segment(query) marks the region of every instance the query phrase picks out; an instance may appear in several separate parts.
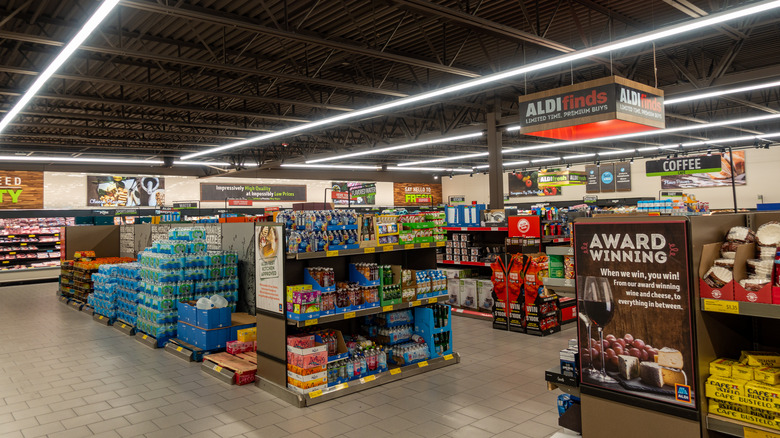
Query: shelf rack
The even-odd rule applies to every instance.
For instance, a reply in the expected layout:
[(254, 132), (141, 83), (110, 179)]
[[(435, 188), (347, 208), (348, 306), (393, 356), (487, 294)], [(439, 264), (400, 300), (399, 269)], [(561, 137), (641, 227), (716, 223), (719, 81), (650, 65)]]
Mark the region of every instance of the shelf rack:
[(324, 316), (314, 319), (298, 321), (288, 319), (286, 324), (300, 327), (304, 327), (314, 325), (346, 320), (364, 316), (405, 309), (448, 301), (448, 295), (441, 295), (443, 296), (429, 298), (408, 302), (404, 302), (393, 305), (381, 306), (355, 311)]
[(508, 227), (442, 227), (443, 230), (450, 231), (493, 231), (508, 232)]
[(340, 250), (336, 250), (321, 252), (295, 253), (285, 255), (288, 259), (300, 260), (357, 255), (398, 251), (418, 249), (424, 249), (438, 247), (445, 247), (445, 241), (440, 242), (408, 244), (390, 244), (371, 247), (352, 249)]
[(774, 319), (780, 319), (780, 305), (759, 303), (701, 298), (701, 307), (702, 311), (709, 312), (723, 313), (747, 316), (751, 316)]
[(712, 414), (706, 415), (706, 425), (708, 430), (722, 433), (731, 436), (744, 438), (765, 437), (767, 438), (780, 436), (780, 430), (768, 428)]
[(455, 262), (451, 260), (444, 260), (436, 262), (440, 264), (445, 264), (465, 266), (490, 267), (491, 264), (486, 262), (471, 262), (467, 261)]

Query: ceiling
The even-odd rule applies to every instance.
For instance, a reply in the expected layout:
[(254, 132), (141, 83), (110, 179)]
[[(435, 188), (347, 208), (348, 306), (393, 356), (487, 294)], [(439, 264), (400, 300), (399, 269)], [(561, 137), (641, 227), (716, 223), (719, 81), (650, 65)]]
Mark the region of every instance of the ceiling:
[[(0, 136), (0, 147), (9, 154), (78, 157), (175, 158), (247, 138), (300, 125), (639, 34), (755, 2), (724, 0), (433, 0), (124, 0)], [(777, 9), (714, 27), (557, 67), (502, 82), (352, 120), (199, 158), (231, 162), (236, 170), (251, 164), (267, 169), (347, 152), (367, 150), (485, 129), (487, 113), (500, 113), (502, 126), (517, 120), (517, 96), (615, 74), (665, 90), (666, 97), (764, 82), (780, 76), (780, 51), (776, 46), (780, 30), (780, 13)], [(100, 3), (94, 0), (8, 0), (0, 4), (0, 111), (6, 112)], [(775, 120), (729, 125), (713, 129), (694, 128), (704, 123), (780, 113), (780, 86), (666, 106), (667, 127), (694, 126), (674, 134), (651, 135), (627, 142), (609, 142), (505, 155), (507, 161), (548, 157), (769, 132), (779, 124)], [(330, 163), (386, 165), (488, 151), (485, 137), (351, 158)], [(505, 148), (549, 141), (508, 132), (502, 136)], [(486, 157), (447, 162), (447, 166), (467, 168), (488, 163)], [(215, 174), (214, 167), (188, 167), (187, 173)]]

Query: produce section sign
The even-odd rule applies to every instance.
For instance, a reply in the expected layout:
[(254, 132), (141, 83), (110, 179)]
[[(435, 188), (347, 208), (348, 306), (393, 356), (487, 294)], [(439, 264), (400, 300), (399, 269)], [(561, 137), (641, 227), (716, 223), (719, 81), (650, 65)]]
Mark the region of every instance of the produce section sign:
[(513, 197), (530, 196), (553, 196), (562, 194), (562, 187), (540, 187), (539, 182), (539, 178), (540, 172), (534, 171), (516, 171), (518, 172), (508, 174), (509, 182), (509, 195)]
[(582, 185), (586, 184), (587, 178), (585, 172), (566, 170), (560, 171), (543, 171), (539, 173), (537, 183), (540, 188), (551, 187), (556, 187), (576, 185)]
[[(376, 183), (352, 182), (332, 182), (332, 187), (331, 198), (334, 204), (339, 205), (375, 205), (377, 192)], [(351, 203), (349, 200), (351, 194)]]
[(694, 371), (694, 360), (687, 224), (685, 220), (653, 220), (638, 222), (574, 222), (575, 269), (577, 274), (577, 295), (579, 316), (578, 338), (580, 349), (580, 380), (582, 384), (626, 395), (696, 409), (698, 395)]
[(281, 224), (255, 226), (255, 238), (254, 243), (255, 250), (256, 308), (278, 314), (284, 314), (284, 278), (283, 271), (284, 263), (283, 230)]
[(221, 183), (201, 183), (200, 188), (202, 202), (224, 202), (227, 200), (244, 200), (260, 202), (306, 202), (307, 192), (305, 185), (252, 185)]
[(438, 205), (442, 203), (442, 188), (441, 184), (411, 183), (394, 183), (394, 206), (401, 206)]
[(163, 207), (165, 203), (165, 179), (161, 177), (117, 176), (87, 176), (87, 205), (94, 207), (135, 207), (140, 206)]
[[(709, 170), (695, 170), (694, 173), (666, 175), (662, 175), (661, 179), (662, 185), (662, 189), (673, 189), (696, 188), (730, 186), (732, 173), (731, 169), (729, 153), (714, 153), (709, 157), (701, 156), (711, 161)], [(745, 151), (733, 151), (734, 185), (746, 185)], [(702, 158), (700, 157), (682, 157), (685, 158)]]
[(5, 171), (0, 173), (0, 209), (43, 209), (43, 172), (27, 171)]

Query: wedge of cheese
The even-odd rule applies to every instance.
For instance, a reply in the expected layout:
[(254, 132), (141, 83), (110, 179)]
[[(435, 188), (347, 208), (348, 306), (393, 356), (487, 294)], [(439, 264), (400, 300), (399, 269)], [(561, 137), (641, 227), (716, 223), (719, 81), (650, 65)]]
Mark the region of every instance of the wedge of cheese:
[(636, 357), (628, 355), (618, 355), (618, 368), (619, 374), (622, 378), (626, 380), (630, 380), (639, 377), (640, 360)]
[(668, 347), (664, 347), (659, 350), (657, 355), (655, 356), (655, 360), (660, 366), (665, 367), (679, 369), (683, 369), (683, 357), (680, 351)]
[(685, 384), (686, 380), (685, 375), (682, 371), (674, 369), (668, 369), (661, 366), (657, 363), (651, 362), (640, 362), (640, 377), (643, 382), (648, 385), (660, 388), (666, 385), (673, 386), (676, 384)]

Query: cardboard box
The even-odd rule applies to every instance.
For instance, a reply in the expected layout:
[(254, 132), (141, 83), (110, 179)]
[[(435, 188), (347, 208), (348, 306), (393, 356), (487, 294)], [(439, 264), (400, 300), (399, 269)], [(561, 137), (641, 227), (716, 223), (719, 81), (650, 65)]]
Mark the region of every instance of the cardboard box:
[(452, 306), (460, 306), (460, 280), (451, 278), (448, 278), (447, 283), (448, 293), (449, 297), (447, 303)]
[(178, 317), (178, 321), (189, 323), (187, 324), (197, 325), (197, 309), (195, 306), (196, 301), (180, 301), (177, 303)]
[(491, 312), (494, 304), (494, 300), (492, 295), (493, 291), (493, 285), (492, 280), (488, 279), (479, 279), (476, 281), (477, 285), (477, 290), (478, 306), (479, 310), (487, 312)]
[(196, 326), (205, 329), (212, 329), (228, 327), (231, 325), (231, 310), (229, 306), (224, 308), (202, 309), (196, 309), (197, 317), (197, 322)]
[[(703, 278), (709, 269), (714, 265), (714, 261), (720, 257), (720, 250), (723, 242), (718, 242), (703, 245), (699, 270), (699, 293), (701, 298), (709, 298), (725, 300), (734, 300), (734, 285), (733, 281), (725, 285), (721, 288), (713, 288), (704, 282)], [(737, 268), (737, 264), (735, 260), (735, 271)], [(746, 269), (743, 265), (742, 270)]]
[(238, 331), (243, 330), (255, 328), (255, 334), (256, 332), (256, 316), (250, 315), (246, 313), (242, 312), (238, 312), (231, 315), (231, 324), (229, 328), (228, 340), (238, 340)]
[(309, 368), (325, 366), (327, 363), (327, 346), (323, 344), (318, 344), (316, 342), (314, 347), (306, 348), (287, 347), (287, 359), (288, 363), (300, 368)]
[(475, 279), (460, 279), (460, 289), (459, 300), (461, 307), (469, 308), (474, 309), (478, 309), (477, 282)]
[(204, 328), (192, 326), (182, 322), (184, 326), (183, 328), (188, 334), (186, 335), (189, 340), (185, 341), (203, 350), (215, 350), (225, 348), (228, 340), (229, 328), (206, 329)]
[(240, 342), (253, 342), (257, 340), (256, 333), (256, 326), (248, 328), (237, 330), (237, 335), (236, 340)]

